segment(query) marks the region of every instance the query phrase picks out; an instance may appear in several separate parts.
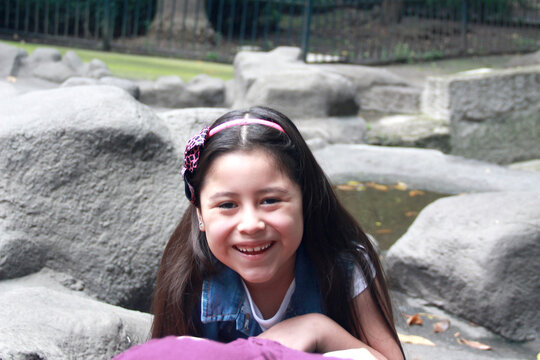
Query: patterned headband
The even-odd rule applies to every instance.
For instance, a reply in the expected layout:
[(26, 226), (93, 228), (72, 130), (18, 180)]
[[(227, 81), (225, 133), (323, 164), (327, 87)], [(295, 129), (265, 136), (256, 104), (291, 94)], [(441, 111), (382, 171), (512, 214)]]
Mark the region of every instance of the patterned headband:
[(184, 154), (184, 161), (181, 173), (185, 183), (185, 192), (186, 196), (190, 202), (194, 203), (194, 189), (187, 178), (192, 176), (197, 168), (201, 150), (203, 149), (207, 139), (221, 131), (231, 127), (252, 124), (259, 124), (273, 128), (281, 132), (285, 133), (282, 127), (278, 124), (274, 122), (266, 120), (254, 118), (242, 118), (225, 122), (211, 129), (208, 127), (203, 128), (200, 133), (189, 139)]

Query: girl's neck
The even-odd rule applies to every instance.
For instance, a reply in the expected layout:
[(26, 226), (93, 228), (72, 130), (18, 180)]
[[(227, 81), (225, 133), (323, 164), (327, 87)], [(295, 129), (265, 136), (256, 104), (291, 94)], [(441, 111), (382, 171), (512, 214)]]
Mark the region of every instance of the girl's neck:
[(292, 273), (290, 278), (282, 279), (278, 282), (266, 283), (261, 284), (245, 283), (248, 289), (252, 299), (262, 313), (264, 319), (268, 319), (274, 316), (277, 312), (294, 278), (294, 273)]

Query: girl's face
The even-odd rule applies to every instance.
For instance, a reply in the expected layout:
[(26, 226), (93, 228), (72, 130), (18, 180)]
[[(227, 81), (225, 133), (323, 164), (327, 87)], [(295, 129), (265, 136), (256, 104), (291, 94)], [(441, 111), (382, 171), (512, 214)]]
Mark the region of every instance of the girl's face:
[(203, 224), (201, 230), (205, 232), (209, 247), (216, 258), (241, 276), (248, 286), (266, 285), (277, 286), (288, 286), (294, 277), (295, 255), (302, 239), (303, 229), (302, 197), (300, 187), (278, 168), (274, 159), (262, 150), (232, 152), (218, 157), (207, 171), (200, 193), (200, 207), (198, 215)]

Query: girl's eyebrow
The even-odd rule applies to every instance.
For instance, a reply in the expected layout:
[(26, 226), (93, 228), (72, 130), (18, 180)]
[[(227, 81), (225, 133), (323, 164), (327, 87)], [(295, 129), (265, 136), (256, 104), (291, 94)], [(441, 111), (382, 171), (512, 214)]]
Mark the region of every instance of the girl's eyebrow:
[[(285, 195), (289, 194), (289, 192), (286, 188), (280, 187), (268, 187), (259, 190), (256, 192), (257, 194), (278, 193)], [(212, 194), (209, 198), (209, 200), (213, 200), (226, 197), (233, 197), (238, 196), (238, 193), (229, 191), (222, 191)]]

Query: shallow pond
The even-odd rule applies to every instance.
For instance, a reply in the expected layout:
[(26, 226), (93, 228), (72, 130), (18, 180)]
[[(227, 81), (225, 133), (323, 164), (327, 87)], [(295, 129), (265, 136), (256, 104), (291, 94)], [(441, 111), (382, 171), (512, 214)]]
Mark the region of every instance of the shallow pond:
[(377, 240), (381, 249), (386, 250), (400, 237), (405, 233), (420, 211), (430, 203), (438, 199), (450, 195), (412, 189), (402, 182), (392, 185), (384, 185), (371, 182), (361, 183), (352, 181), (346, 184), (336, 186), (335, 190), (339, 199), (347, 210), (351, 213), (360, 224), (364, 231), (374, 236)]

